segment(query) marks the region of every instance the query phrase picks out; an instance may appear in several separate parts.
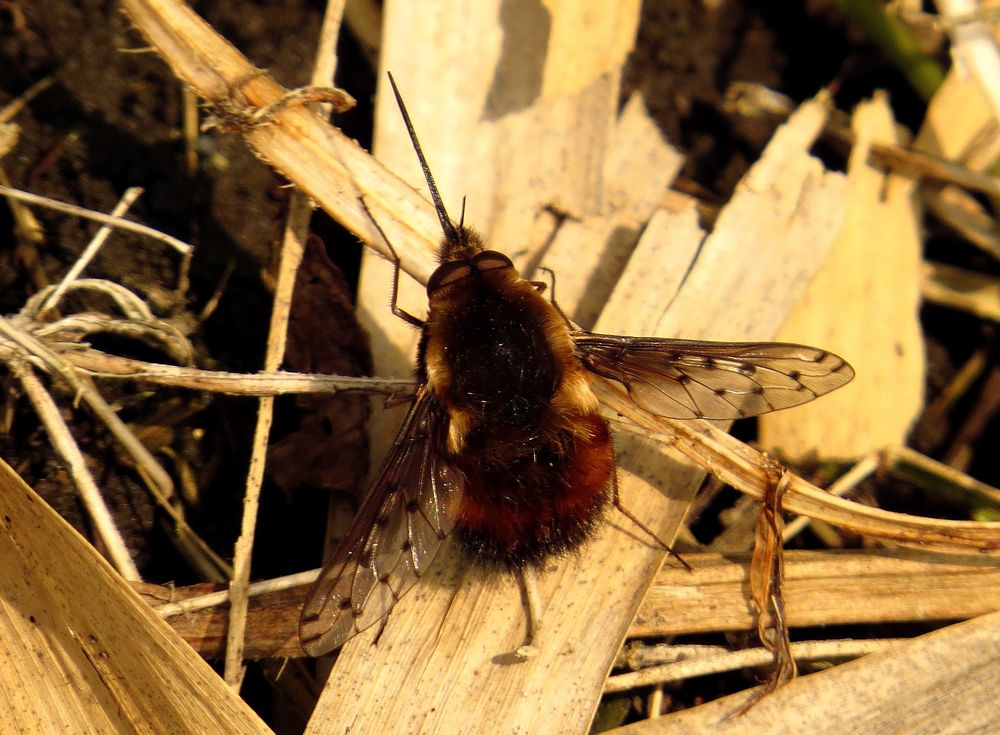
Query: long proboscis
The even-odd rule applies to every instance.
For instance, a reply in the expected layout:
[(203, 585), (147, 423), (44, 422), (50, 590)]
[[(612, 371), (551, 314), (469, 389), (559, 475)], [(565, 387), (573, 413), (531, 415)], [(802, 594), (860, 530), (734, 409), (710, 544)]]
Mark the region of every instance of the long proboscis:
[(458, 232), (448, 215), (411, 121), (407, 109), (391, 72), (386, 72), (410, 139), (419, 161), (424, 176), (430, 191), (432, 200), (446, 239), (451, 242), (460, 240)]

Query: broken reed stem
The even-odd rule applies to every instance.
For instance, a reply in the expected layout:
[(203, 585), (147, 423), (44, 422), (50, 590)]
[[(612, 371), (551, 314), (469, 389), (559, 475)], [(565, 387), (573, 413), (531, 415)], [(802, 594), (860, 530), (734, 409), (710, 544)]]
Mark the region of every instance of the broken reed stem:
[[(230, 611), (225, 664), (225, 680), (238, 690), (242, 680), (244, 639), (247, 613), (250, 565), (260, 493), (273, 415), (274, 397), (266, 396), (260, 399), (248, 475), (241, 533), (235, 548), (233, 579), (230, 588)], [(302, 260), (309, 229), (312, 205), (307, 195), (297, 189), (291, 194), (282, 242), (279, 269), (264, 363), (265, 370), (278, 370), (284, 358), (289, 320), (293, 299), (297, 272)], [(336, 42), (339, 35), (345, 0), (330, 0), (327, 5), (313, 70), (311, 83), (316, 86), (331, 85), (336, 67)], [(323, 105), (323, 114), (328, 117), (331, 105)]]

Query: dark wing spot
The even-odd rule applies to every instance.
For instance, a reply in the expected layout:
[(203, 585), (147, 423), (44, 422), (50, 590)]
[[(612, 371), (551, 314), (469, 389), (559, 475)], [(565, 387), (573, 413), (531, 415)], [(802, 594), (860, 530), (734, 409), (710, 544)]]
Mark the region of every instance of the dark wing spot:
[(763, 395), (764, 393), (764, 389), (762, 386), (758, 385), (752, 389), (752, 393), (755, 395)]
[(704, 357), (704, 365), (706, 368), (713, 369), (717, 368), (718, 364), (717, 359), (710, 357)]
[(408, 500), (405, 506), (406, 511), (411, 514), (417, 513), (419, 510), (419, 503), (415, 500)]
[(677, 378), (677, 382), (681, 385), (685, 385), (689, 384), (692, 380), (690, 376), (686, 375), (681, 375)]
[(756, 371), (756, 366), (750, 363), (745, 362), (737, 364), (737, 371), (745, 375), (753, 375)]
[(800, 381), (801, 376), (801, 372), (797, 370), (793, 370), (788, 372), (789, 377), (796, 381)]
[(339, 600), (338, 605), (338, 609), (342, 611), (352, 607), (352, 603), (350, 598), (344, 597)]
[(718, 388), (714, 390), (715, 395), (722, 397), (726, 396), (727, 392), (727, 390), (722, 388)]

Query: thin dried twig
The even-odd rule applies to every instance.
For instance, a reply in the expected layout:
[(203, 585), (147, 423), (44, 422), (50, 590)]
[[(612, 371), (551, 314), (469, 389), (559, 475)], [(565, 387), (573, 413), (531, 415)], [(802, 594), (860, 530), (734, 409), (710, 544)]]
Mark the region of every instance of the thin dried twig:
[(1000, 322), (1000, 278), (932, 261), (925, 261), (924, 266), (924, 276), (923, 295), (926, 300), (950, 308), (965, 311), (978, 317)]
[(59, 409), (25, 359), (13, 359), (6, 363), (17, 378), (46, 429), (53, 446), (66, 464), (99, 536), (107, 547), (109, 557), (122, 576), (128, 580), (141, 581), (141, 577), (105, 503), (96, 483), (87, 466), (86, 461), (61, 415)]
[[(230, 598), (230, 591), (224, 590), (194, 597), (178, 602), (171, 602), (154, 606), (155, 611), (165, 619), (180, 615), (221, 606), (227, 604)], [(315, 569), (281, 577), (250, 583), (247, 588), (247, 594), (248, 598), (285, 590), (310, 584), (317, 578), (320, 569)]]
[[(243, 668), (242, 656), (248, 602), (247, 591), (258, 507), (273, 414), (274, 397), (264, 396), (260, 401), (255, 429), (243, 511), (243, 521), (234, 554), (234, 572), (230, 590), (230, 612), (224, 675), (227, 682), (238, 689), (242, 680)], [(288, 324), (297, 272), (303, 256), (311, 215), (311, 203), (304, 193), (297, 191), (292, 194), (282, 243), (278, 277), (264, 363), (265, 370), (277, 370), (284, 358)], [(331, 0), (327, 5), (311, 83), (317, 86), (332, 83), (336, 65), (336, 41), (338, 37), (344, 8), (344, 0)], [(328, 116), (330, 105), (324, 105), (324, 114)]]
[[(734, 651), (716, 646), (667, 646), (668, 651), (676, 649), (674, 662), (652, 666), (637, 671), (608, 677), (604, 693), (618, 693), (652, 685), (688, 679), (693, 677), (767, 665), (773, 661), (773, 653), (764, 647), (742, 649)], [(863, 640), (825, 640), (796, 642), (791, 644), (790, 651), (796, 661), (855, 658), (875, 652), (886, 650), (903, 642), (898, 639), (867, 639)]]
[(187, 255), (193, 250), (191, 245), (148, 226), (118, 217), (106, 214), (74, 205), (65, 203), (46, 197), (19, 190), (8, 186), (0, 185), (0, 195), (13, 199), (44, 207), (72, 215), (102, 223), (112, 227), (137, 233), (165, 243), (180, 253)]
[[(880, 465), (879, 456), (875, 453), (871, 453), (858, 461), (849, 471), (839, 478), (827, 488), (827, 493), (836, 497), (843, 497), (878, 469)], [(801, 515), (785, 525), (782, 535), (782, 542), (786, 543), (796, 536), (810, 524), (812, 519)]]
[(314, 393), (333, 394), (346, 391), (361, 391), (389, 396), (405, 396), (412, 393), (414, 386), (412, 380), (296, 373), (280, 371), (249, 374), (207, 370), (196, 368), (153, 363), (111, 355), (91, 349), (69, 350), (63, 353), (67, 361), (81, 371), (98, 378), (139, 381), (222, 394), (248, 396), (272, 396)]
[(50, 75), (40, 79), (16, 98), (0, 109), (0, 125), (7, 123), (19, 114), (33, 99), (53, 85), (55, 81), (55, 77)]
[[(105, 223), (98, 231), (55, 289), (51, 293), (41, 308), (39, 314), (44, 315), (46, 311), (54, 308), (72, 282), (76, 280), (88, 264), (96, 255), (114, 229)], [(140, 186), (128, 188), (112, 212), (110, 216), (121, 218), (144, 191)]]
[[(172, 480), (152, 454), (103, 398), (88, 376), (77, 372), (58, 351), (50, 348), (42, 338), (26, 333), (7, 320), (0, 318), (0, 333), (10, 341), (0, 340), (0, 359), (8, 363), (15, 372), (18, 363), (37, 362), (65, 380), (73, 389), (77, 398), (83, 401), (105, 425), (125, 449), (161, 506), (175, 521), (177, 532), (190, 539), (216, 570), (228, 571), (228, 566), (189, 526), (173, 505), (174, 488)], [(72, 475), (77, 482), (86, 505), (103, 537), (108, 532), (107, 523), (100, 518), (110, 515), (102, 501), (97, 505), (96, 483), (74, 471), (71, 463)], [(62, 435), (49, 430), (60, 456), (72, 458), (77, 454), (83, 455), (76, 446), (72, 453), (55, 440), (73, 442), (71, 434)], [(27, 391), (45, 390), (32, 374), (20, 380)], [(46, 402), (36, 395), (31, 398), (37, 410), (47, 409), (48, 403), (55, 404), (49, 396)], [(104, 538), (110, 550), (123, 544), (110, 543)], [(120, 561), (116, 559), (116, 566), (121, 567)]]

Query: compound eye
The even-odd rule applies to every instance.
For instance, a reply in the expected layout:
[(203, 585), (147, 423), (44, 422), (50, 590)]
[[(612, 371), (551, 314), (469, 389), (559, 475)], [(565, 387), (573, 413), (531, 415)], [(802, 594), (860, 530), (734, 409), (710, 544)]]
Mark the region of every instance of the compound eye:
[(472, 260), (472, 264), (475, 269), (480, 272), (514, 267), (512, 262), (505, 254), (495, 251), (485, 251), (476, 255)]
[(452, 284), (469, 277), (472, 273), (472, 267), (467, 260), (457, 260), (444, 263), (437, 268), (432, 274), (428, 281), (427, 288), (428, 296), (441, 288)]

